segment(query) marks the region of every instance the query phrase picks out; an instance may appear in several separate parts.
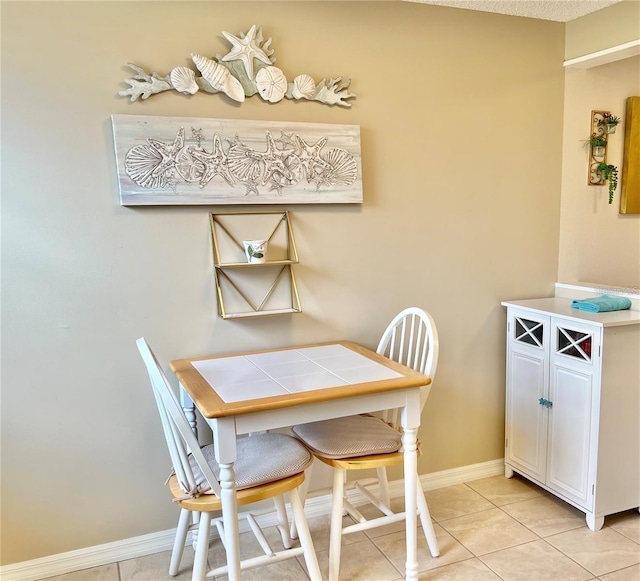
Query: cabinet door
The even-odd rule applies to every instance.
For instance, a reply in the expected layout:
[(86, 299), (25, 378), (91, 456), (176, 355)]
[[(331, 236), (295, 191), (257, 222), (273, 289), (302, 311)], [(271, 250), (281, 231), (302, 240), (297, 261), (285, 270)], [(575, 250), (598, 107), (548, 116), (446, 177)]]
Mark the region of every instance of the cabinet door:
[(547, 474), (547, 486), (588, 510), (592, 507), (593, 499), (590, 483), (597, 442), (597, 423), (594, 419), (594, 374), (600, 346), (600, 328), (551, 318), (551, 367), (549, 400), (553, 403), (549, 409), (549, 444)]
[(545, 482), (547, 435), (547, 410), (539, 401), (546, 398), (548, 393), (548, 356), (549, 318), (522, 311), (510, 310), (508, 316), (508, 337), (505, 456), (506, 463), (520, 472), (542, 483)]

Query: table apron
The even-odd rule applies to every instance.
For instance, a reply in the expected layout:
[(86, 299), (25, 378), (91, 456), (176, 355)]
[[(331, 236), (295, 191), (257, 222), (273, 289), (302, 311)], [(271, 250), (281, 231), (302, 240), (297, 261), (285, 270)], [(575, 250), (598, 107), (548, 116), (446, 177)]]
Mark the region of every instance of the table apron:
[[(356, 414), (396, 408), (405, 408), (403, 412), (403, 424), (407, 427), (418, 427), (420, 422), (420, 388), (416, 387), (351, 397), (332, 400), (239, 415), (235, 416), (236, 434), (242, 434), (259, 431), (286, 427), (300, 423), (305, 423), (341, 417)], [(216, 419), (206, 419), (212, 428), (216, 422)]]

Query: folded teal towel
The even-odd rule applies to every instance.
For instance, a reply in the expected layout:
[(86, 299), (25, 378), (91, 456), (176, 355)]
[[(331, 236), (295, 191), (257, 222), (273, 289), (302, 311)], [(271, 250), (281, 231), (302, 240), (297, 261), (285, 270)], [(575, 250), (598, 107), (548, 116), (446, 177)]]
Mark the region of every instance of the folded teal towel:
[(621, 310), (625, 310), (631, 308), (631, 302), (628, 298), (620, 297), (614, 297), (606, 295), (602, 295), (602, 296), (589, 299), (579, 300), (573, 300), (571, 307), (590, 312), (604, 312)]

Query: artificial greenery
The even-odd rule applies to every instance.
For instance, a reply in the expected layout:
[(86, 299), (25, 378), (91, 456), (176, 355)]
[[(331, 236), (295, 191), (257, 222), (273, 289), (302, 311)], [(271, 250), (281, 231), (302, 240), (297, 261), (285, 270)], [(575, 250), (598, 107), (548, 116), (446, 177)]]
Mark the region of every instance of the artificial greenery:
[(607, 145), (607, 138), (601, 135), (598, 135), (594, 133), (590, 137), (588, 141), (589, 144), (593, 147), (603, 147)]
[(614, 115), (607, 113), (603, 115), (603, 119), (598, 123), (601, 125), (614, 125), (614, 126), (620, 123), (620, 118)]
[(618, 181), (618, 170), (616, 166), (610, 164), (608, 165), (603, 162), (598, 165), (597, 169), (601, 176), (602, 176), (603, 180), (608, 181), (609, 204), (612, 204), (613, 200), (614, 193), (617, 187)]

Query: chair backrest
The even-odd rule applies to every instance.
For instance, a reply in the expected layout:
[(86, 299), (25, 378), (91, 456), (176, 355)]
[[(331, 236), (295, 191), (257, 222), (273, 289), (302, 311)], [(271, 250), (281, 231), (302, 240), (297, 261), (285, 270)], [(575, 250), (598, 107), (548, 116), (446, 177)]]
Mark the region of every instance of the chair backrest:
[[(178, 481), (186, 496), (196, 496), (203, 492), (212, 491), (219, 496), (220, 492), (219, 483), (201, 451), (196, 437), (189, 424), (176, 396), (172, 390), (165, 374), (144, 338), (140, 338), (136, 342), (138, 349), (147, 369), (153, 390), (169, 452)], [(206, 482), (194, 475), (194, 467), (190, 459), (194, 460)]]
[(417, 307), (409, 307), (398, 313), (390, 323), (384, 332), (377, 348), (377, 353), (404, 365), (431, 378), (431, 384), (421, 389), (421, 409), (424, 407), (434, 381), (438, 361), (439, 345), (437, 330), (435, 323), (430, 314)]

